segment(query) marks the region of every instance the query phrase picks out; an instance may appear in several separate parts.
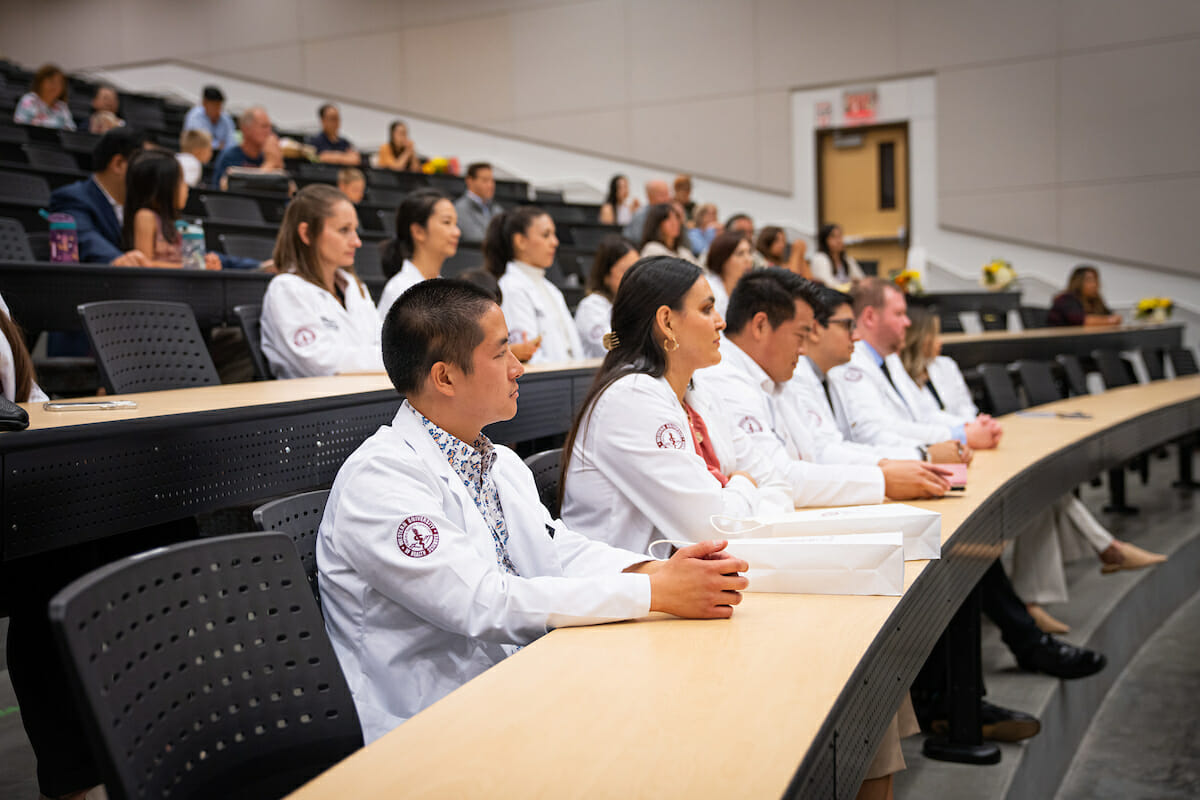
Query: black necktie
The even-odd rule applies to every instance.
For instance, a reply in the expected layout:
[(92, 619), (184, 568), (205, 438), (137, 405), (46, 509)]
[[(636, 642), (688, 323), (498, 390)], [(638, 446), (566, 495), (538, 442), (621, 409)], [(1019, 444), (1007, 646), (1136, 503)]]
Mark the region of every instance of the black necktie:
[(821, 380), (825, 395), (829, 405), (831, 413), (834, 413), (831, 394), (827, 376), (823, 376)]
[(936, 389), (932, 381), (927, 379), (926, 385), (941, 409), (945, 410), (946, 406)]
[(886, 359), (881, 362), (881, 368), (887, 380), (908, 410), (911, 417), (912, 413), (911, 408), (909, 408), (906, 400), (891, 376)]

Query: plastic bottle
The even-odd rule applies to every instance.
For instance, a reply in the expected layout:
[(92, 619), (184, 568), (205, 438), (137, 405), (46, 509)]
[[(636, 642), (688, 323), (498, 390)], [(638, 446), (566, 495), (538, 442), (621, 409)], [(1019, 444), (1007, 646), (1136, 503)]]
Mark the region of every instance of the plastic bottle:
[(42, 214), (49, 222), (50, 261), (56, 263), (79, 263), (77, 226), (75, 220), (71, 215), (63, 213), (46, 214), (43, 210)]
[(182, 230), (182, 257), (184, 269), (196, 269), (201, 270), (205, 269), (205, 237), (202, 225), (198, 222), (190, 224), (184, 223)]

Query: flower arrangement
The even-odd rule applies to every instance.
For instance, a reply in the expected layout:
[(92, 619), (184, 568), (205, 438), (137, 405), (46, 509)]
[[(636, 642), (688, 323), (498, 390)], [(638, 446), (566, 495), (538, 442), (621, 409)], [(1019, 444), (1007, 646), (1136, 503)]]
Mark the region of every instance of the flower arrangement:
[(1140, 299), (1135, 308), (1135, 319), (1159, 322), (1164, 321), (1170, 317), (1173, 310), (1173, 301), (1166, 297), (1149, 297)]
[(1003, 291), (1017, 280), (1017, 275), (1010, 262), (999, 259), (995, 259), (982, 267), (982, 285), (991, 291)]
[(920, 277), (920, 273), (914, 270), (909, 270), (905, 269), (897, 273), (892, 276), (892, 280), (895, 285), (900, 288), (903, 293), (910, 295), (918, 295), (923, 293), (923, 288)]
[(459, 170), (458, 158), (450, 158), (438, 156), (430, 158), (423, 164), (421, 169), (424, 174), (444, 174), (457, 175)]

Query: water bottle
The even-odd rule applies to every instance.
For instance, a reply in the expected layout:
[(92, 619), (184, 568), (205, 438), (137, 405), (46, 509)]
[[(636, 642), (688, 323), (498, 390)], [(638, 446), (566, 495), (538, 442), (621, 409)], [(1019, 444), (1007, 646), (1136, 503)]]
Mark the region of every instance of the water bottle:
[(205, 235), (202, 225), (198, 222), (191, 224), (186, 224), (182, 229), (182, 260), (184, 269), (194, 269), (201, 270), (205, 269)]
[(63, 213), (46, 214), (43, 210), (42, 214), (49, 222), (50, 261), (56, 263), (75, 263), (79, 262), (77, 228), (75, 220), (71, 215)]

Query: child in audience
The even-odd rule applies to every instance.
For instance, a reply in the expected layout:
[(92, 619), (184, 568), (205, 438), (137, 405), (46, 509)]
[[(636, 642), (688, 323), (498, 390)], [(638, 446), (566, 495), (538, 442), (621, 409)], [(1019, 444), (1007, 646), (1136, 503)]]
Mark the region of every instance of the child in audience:
[(272, 258), (280, 274), (272, 279), (263, 298), (261, 346), (274, 374), (280, 378), (326, 376), (344, 372), (383, 372), (379, 320), (370, 294), (353, 272), (355, 254), (360, 245), (357, 213), (345, 195), (332, 186), (314, 183), (301, 189), (287, 207)]
[(366, 187), (366, 179), (364, 174), (359, 168), (349, 167), (340, 169), (337, 175), (337, 188), (356, 206), (362, 203)]
[(432, 189), (420, 189), (407, 194), (397, 209), (396, 218), (396, 235), (385, 247), (381, 261), (383, 270), (389, 279), (382, 292), (378, 307), (380, 318), (385, 318), (389, 309), (404, 291), (419, 282), (439, 276), (444, 261), (455, 255), (461, 234), (457, 224), (457, 213), (454, 203), (440, 191)]
[(606, 351), (603, 342), (604, 335), (610, 330), (612, 303), (624, 273), (638, 260), (638, 252), (629, 241), (615, 234), (604, 238), (597, 250), (587, 282), (587, 294), (580, 302), (575, 313), (575, 323), (583, 345), (585, 358), (602, 358)]
[(571, 361), (585, 357), (583, 347), (561, 291), (546, 278), (546, 270), (553, 266), (558, 243), (553, 219), (540, 208), (524, 206), (492, 216), (483, 245), (485, 266), (497, 279), (504, 297), (503, 310), (508, 323), (513, 351), (521, 359), (536, 363)]
[[(133, 159), (126, 173), (126, 191), (122, 239), (124, 248), (138, 250), (149, 260), (148, 267), (182, 268), (182, 237), (176, 225), (188, 196), (188, 186), (184, 178), (182, 166), (171, 154), (161, 151), (143, 151)], [(214, 270), (222, 268), (219, 258), (214, 252), (205, 255), (205, 268)]]
[(182, 132), (180, 136), (180, 152), (175, 156), (182, 168), (186, 184), (190, 187), (196, 187), (201, 181), (204, 166), (212, 159), (213, 153), (212, 137), (209, 132), (199, 129), (190, 129)]

